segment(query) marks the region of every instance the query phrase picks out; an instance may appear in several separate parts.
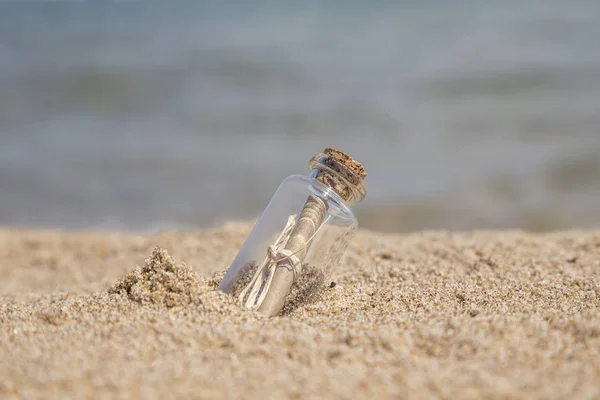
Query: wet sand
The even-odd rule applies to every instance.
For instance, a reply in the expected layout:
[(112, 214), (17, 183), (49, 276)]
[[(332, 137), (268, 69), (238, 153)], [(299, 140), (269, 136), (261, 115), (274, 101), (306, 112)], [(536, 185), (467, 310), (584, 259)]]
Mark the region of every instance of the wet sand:
[(0, 229), (0, 398), (166, 398), (261, 397), (386, 398), (599, 398), (600, 390), (600, 231), (567, 231), (544, 234), (504, 231), (463, 233), (425, 232), (401, 235), (359, 231), (332, 280), (337, 284), (327, 287), (319, 298), (284, 317), (268, 319), (239, 307), (231, 298), (215, 290), (221, 271), (229, 265), (252, 226), (242, 221), (211, 230), (182, 233), (133, 234), (9, 229)]

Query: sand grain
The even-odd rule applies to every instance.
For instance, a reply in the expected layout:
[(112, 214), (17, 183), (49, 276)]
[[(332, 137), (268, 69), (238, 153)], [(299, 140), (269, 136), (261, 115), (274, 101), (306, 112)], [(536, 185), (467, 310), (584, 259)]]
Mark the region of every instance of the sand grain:
[(198, 232), (145, 235), (74, 233), (31, 230), (0, 229), (0, 398), (96, 397), (100, 398), (229, 397), (290, 397), (321, 396), (327, 398), (387, 397), (414, 398), (434, 397), (461, 398), (598, 398), (600, 387), (600, 232), (576, 231), (534, 235), (516, 231), (462, 233), (428, 232), (394, 236), (360, 230), (333, 278), (337, 285), (327, 288), (315, 302), (297, 308), (285, 317), (269, 319), (240, 308), (232, 298), (215, 290), (220, 275), (212, 275), (228, 266), (251, 227), (247, 223), (234, 223), (219, 229)]

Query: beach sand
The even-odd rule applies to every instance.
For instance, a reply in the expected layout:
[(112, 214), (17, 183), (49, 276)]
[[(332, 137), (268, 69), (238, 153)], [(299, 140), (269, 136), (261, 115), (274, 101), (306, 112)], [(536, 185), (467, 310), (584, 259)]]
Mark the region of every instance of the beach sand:
[(464, 233), (424, 232), (402, 235), (359, 231), (331, 280), (337, 284), (323, 290), (321, 297), (286, 316), (268, 319), (239, 307), (233, 299), (215, 290), (219, 277), (212, 274), (227, 268), (252, 227), (241, 221), (211, 230), (180, 233), (133, 234), (11, 229), (0, 229), (0, 398), (236, 398), (304, 398), (309, 396), (327, 398), (599, 398), (600, 390), (600, 232), (578, 231), (532, 234), (519, 231), (499, 231)]

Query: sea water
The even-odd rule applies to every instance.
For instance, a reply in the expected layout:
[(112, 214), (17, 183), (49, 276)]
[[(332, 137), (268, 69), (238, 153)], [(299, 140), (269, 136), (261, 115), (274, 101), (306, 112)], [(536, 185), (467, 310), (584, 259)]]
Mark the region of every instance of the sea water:
[(369, 173), (367, 200), (356, 210), (362, 227), (392, 231), (437, 228), (457, 229), (514, 227), (537, 230), (600, 226), (600, 1), (562, 1), (320, 1), (282, 1), (230, 2), (203, 1), (145, 2), (0, 1), (0, 225), (143, 230), (162, 228), (187, 229), (218, 224), (229, 219), (252, 218), (259, 214), (284, 176), (308, 172), (307, 160), (326, 146), (338, 147), (362, 162)]

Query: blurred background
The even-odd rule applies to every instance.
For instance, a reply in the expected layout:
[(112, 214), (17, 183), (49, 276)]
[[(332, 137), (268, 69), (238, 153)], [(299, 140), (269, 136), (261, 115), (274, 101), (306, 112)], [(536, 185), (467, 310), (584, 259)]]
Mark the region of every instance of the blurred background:
[(0, 2), (0, 225), (123, 230), (190, 229), (258, 216), (283, 178), (292, 173), (308, 173), (308, 158), (329, 146), (348, 152), (365, 165), (368, 171), (368, 199), (356, 208), (361, 226), (386, 231), (433, 229), (516, 228), (539, 231), (575, 227), (600, 228), (600, 1), (495, 1), (303, 1), (279, 0), (229, 3), (220, 1), (108, 2)]

